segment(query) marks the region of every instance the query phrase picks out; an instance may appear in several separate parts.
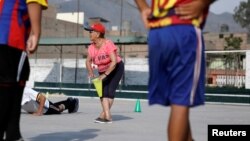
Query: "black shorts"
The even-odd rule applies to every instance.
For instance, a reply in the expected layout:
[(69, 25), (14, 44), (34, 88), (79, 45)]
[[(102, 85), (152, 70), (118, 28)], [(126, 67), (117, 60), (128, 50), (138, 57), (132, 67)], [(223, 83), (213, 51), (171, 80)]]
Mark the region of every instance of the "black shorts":
[(124, 73), (124, 64), (122, 61), (118, 63), (117, 64), (115, 68), (103, 81), (103, 97), (105, 97), (113, 99), (115, 96), (115, 92)]
[(28, 80), (30, 71), (30, 68), (28, 58), (26, 52), (6, 45), (0, 45), (0, 82), (3, 83), (8, 83), (19, 82), (20, 80), (24, 81)]

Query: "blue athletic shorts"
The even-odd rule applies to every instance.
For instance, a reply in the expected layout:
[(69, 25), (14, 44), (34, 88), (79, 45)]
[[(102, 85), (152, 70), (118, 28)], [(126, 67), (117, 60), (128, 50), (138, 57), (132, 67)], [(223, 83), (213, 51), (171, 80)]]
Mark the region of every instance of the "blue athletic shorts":
[(204, 96), (205, 82), (205, 67), (204, 48), (204, 44), (202, 35), (201, 30), (193, 26), (189, 25), (173, 25), (161, 28), (151, 29), (149, 33), (149, 42), (148, 40), (149, 48), (149, 70), (150, 74), (149, 83), (149, 93), (148, 97), (149, 101), (149, 104), (160, 104), (166, 106), (174, 104), (175, 105), (180, 105), (190, 107), (199, 105), (204, 104), (205, 94)]

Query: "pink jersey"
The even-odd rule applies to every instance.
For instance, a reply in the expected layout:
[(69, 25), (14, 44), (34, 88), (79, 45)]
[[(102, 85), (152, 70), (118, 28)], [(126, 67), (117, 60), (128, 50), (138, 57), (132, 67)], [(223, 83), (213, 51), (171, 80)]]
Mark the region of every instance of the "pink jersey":
[(105, 40), (105, 42), (101, 48), (97, 49), (94, 44), (91, 44), (88, 49), (88, 53), (93, 63), (98, 66), (98, 71), (101, 72), (105, 72), (109, 67), (111, 62), (110, 55), (113, 51), (115, 53), (116, 57), (117, 63), (121, 61), (121, 57), (119, 56), (117, 52), (117, 48), (111, 40)]

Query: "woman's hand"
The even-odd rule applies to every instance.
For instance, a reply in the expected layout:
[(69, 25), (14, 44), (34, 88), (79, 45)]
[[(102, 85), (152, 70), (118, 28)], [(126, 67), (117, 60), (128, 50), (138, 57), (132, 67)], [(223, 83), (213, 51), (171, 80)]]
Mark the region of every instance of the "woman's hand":
[(93, 72), (89, 72), (88, 75), (89, 78), (94, 78), (95, 76)]
[(107, 76), (104, 74), (100, 74), (102, 75), (99, 75), (98, 79), (101, 80), (105, 79)]

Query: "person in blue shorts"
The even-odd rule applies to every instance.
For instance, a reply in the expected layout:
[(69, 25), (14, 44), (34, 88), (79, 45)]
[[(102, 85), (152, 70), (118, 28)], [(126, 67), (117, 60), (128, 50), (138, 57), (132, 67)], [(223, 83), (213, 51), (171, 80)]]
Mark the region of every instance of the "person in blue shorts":
[(167, 131), (169, 141), (193, 141), (192, 137), (189, 116), (189, 108), (204, 104), (205, 70), (204, 45), (202, 31), (208, 12), (209, 6), (214, 0), (152, 0), (152, 4), (151, 7), (147, 4), (145, 0), (135, 0), (136, 3), (141, 13), (142, 19), (146, 27), (150, 29), (148, 36), (149, 54), (149, 71), (150, 75), (148, 87), (149, 91), (148, 97), (150, 105), (154, 104), (158, 104), (171, 107), (171, 111)]

